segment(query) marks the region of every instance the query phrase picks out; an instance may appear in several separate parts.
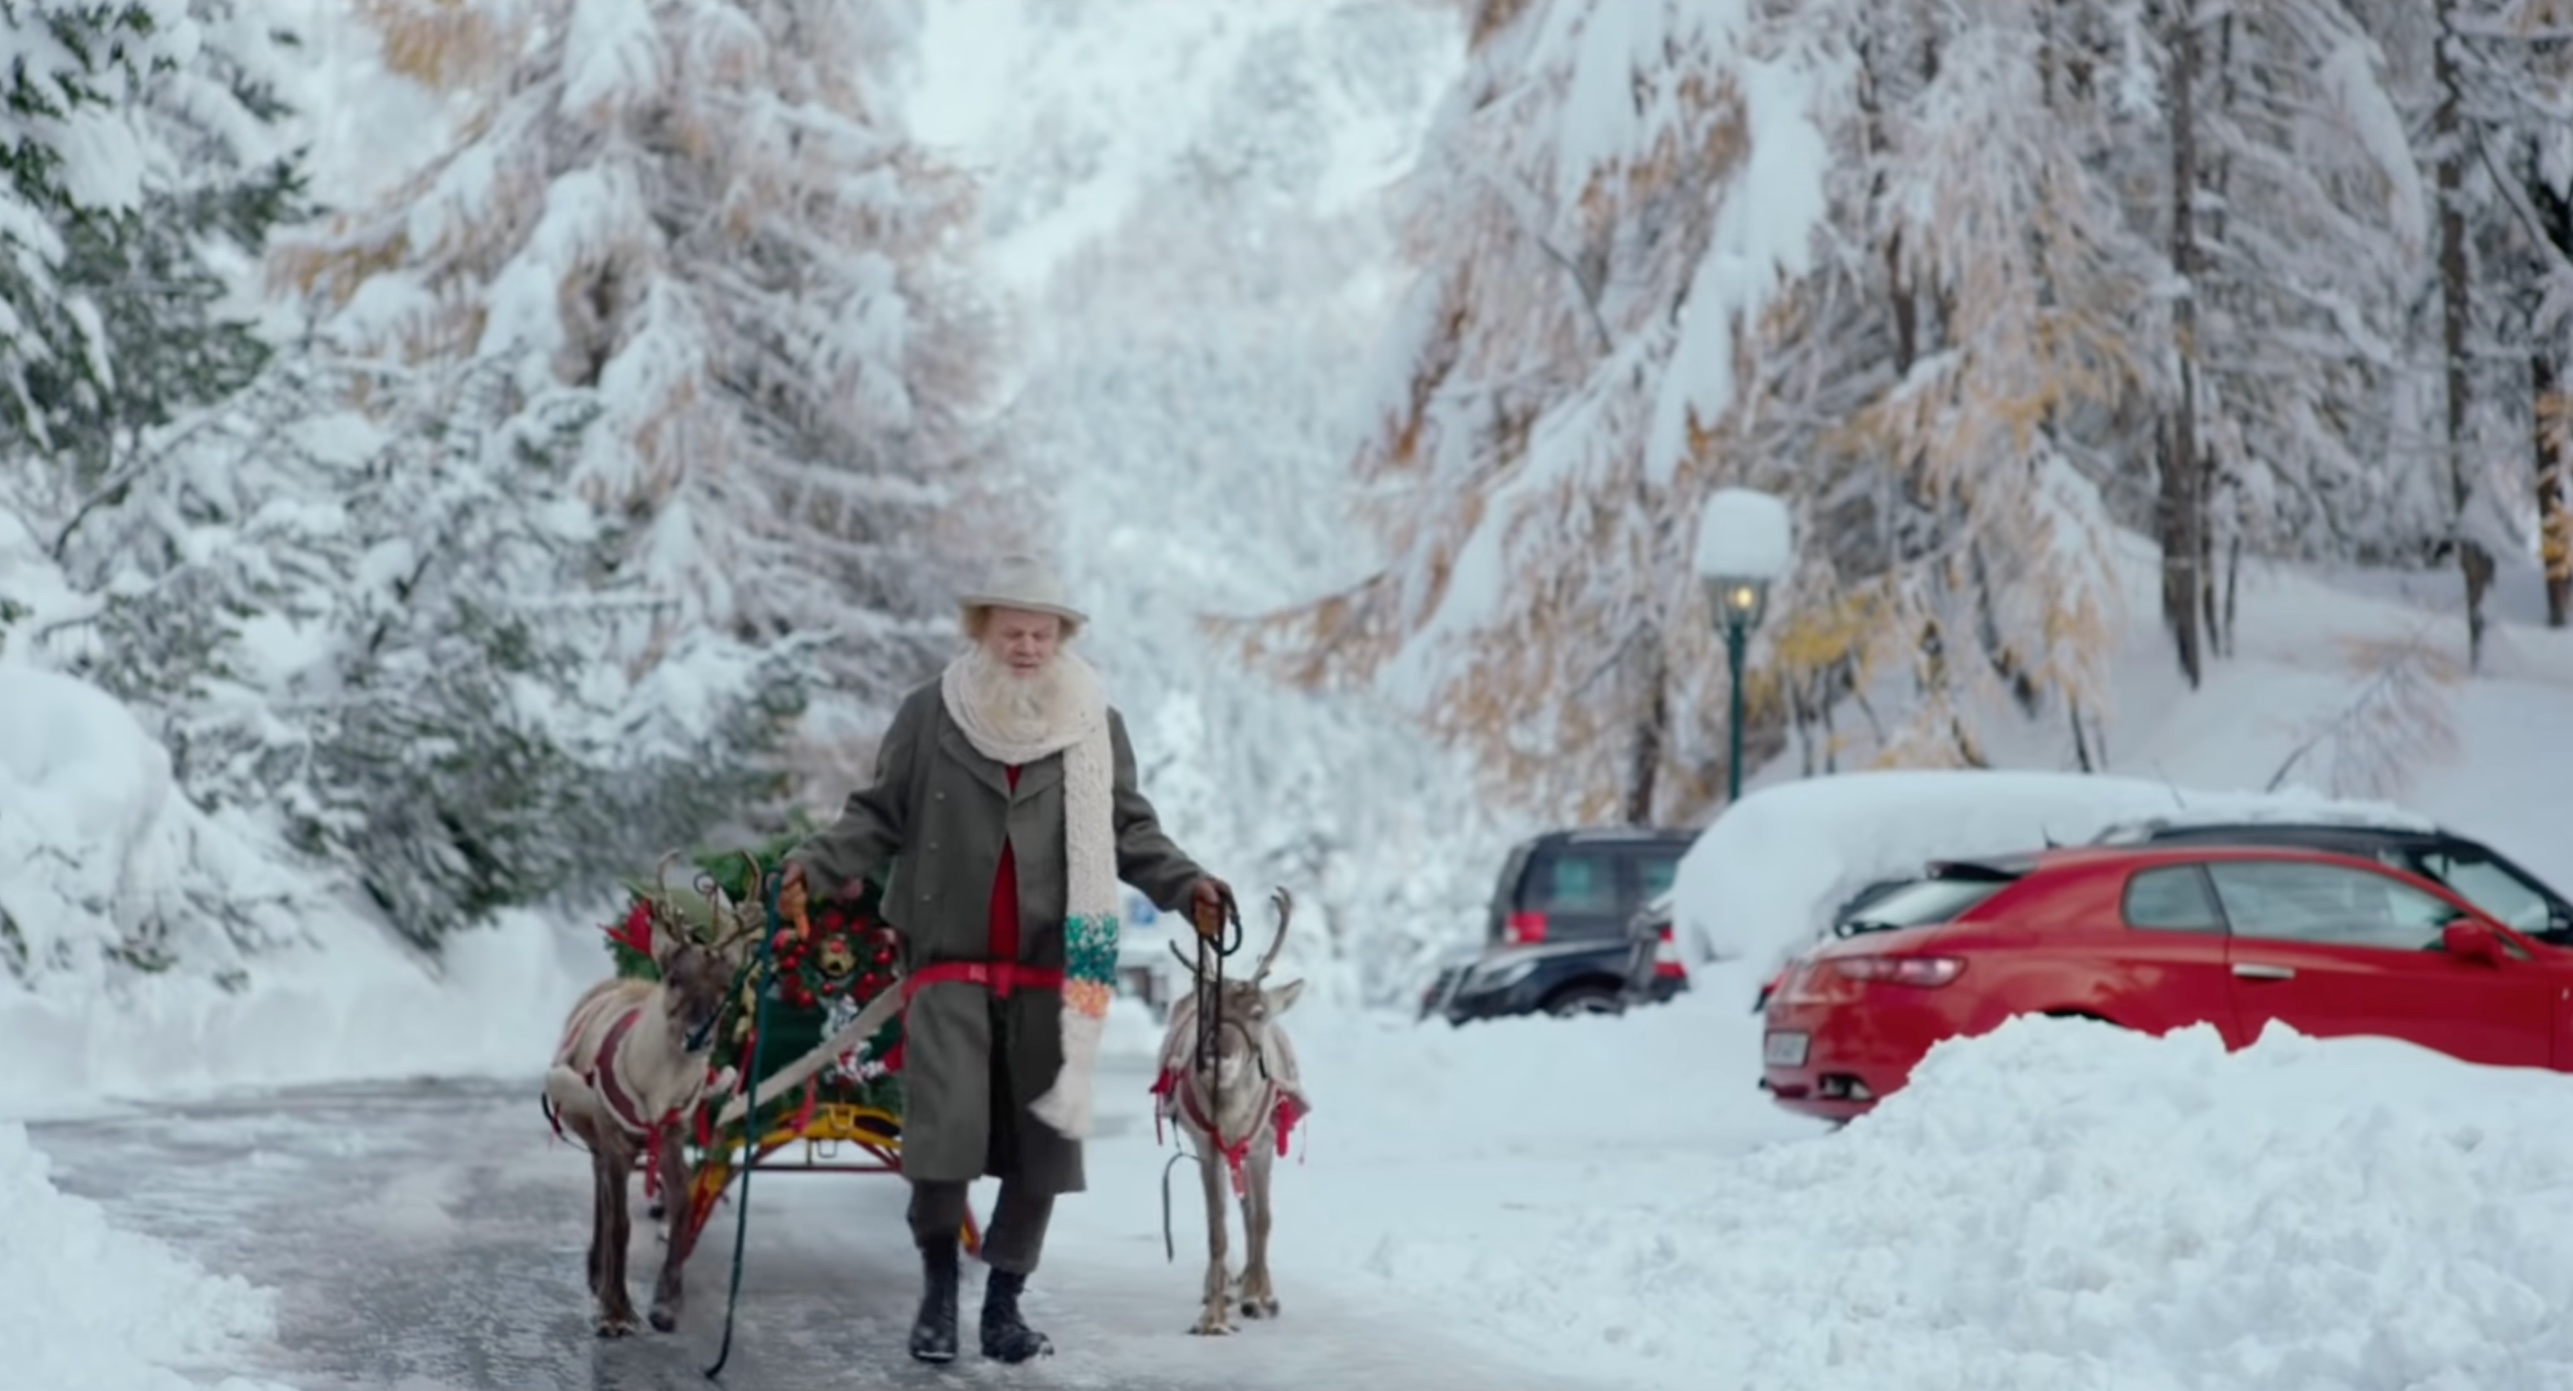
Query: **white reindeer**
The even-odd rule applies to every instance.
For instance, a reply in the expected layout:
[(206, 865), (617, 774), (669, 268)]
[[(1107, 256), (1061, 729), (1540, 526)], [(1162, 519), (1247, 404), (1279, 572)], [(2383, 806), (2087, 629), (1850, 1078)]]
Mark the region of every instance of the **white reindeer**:
[(689, 1175), (680, 1126), (710, 1088), (729, 1090), (729, 1075), (709, 1080), (707, 1064), (719, 1016), (757, 924), (739, 914), (719, 890), (714, 895), (717, 944), (700, 943), (669, 904), (666, 877), (671, 856), (662, 862), (663, 896), (653, 904), (651, 946), (660, 981), (613, 977), (585, 991), (570, 1013), (543, 1090), (558, 1124), (591, 1151), (594, 1175), (593, 1233), (587, 1264), (600, 1338), (623, 1336), (637, 1330), (624, 1270), (630, 1233), (629, 1181), (640, 1154), (651, 1147), (667, 1216), (666, 1249), (650, 1315), (651, 1326), (666, 1333), (676, 1327), (682, 1302), (681, 1271), (690, 1252)]
[[(1203, 1180), (1209, 1244), (1203, 1307), (1192, 1333), (1218, 1336), (1235, 1331), (1229, 1315), (1236, 1297), (1245, 1318), (1275, 1317), (1280, 1309), (1268, 1263), (1273, 1165), (1280, 1136), (1308, 1111), (1290, 1041), (1276, 1021), (1301, 996), (1303, 980), (1263, 988), (1286, 936), (1293, 899), (1282, 887), (1272, 894), (1278, 917), (1277, 936), (1248, 979), (1222, 981), (1210, 1056), (1201, 1056), (1197, 995), (1182, 996), (1172, 1010), (1162, 1052), (1159, 1112), (1191, 1139)], [(1228, 1222), (1224, 1197), (1228, 1182), (1242, 1205), (1247, 1259), (1237, 1287), (1228, 1269)], [(1181, 956), (1194, 977), (1197, 965)]]

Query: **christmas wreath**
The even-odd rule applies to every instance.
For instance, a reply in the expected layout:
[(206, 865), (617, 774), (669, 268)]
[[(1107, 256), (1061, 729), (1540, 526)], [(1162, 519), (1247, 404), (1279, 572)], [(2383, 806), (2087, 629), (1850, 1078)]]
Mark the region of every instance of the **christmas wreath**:
[[(764, 978), (744, 980), (717, 1028), (729, 1051), (747, 1050), (761, 992), (769, 996), (767, 1038), (757, 1050), (759, 1072), (764, 1078), (820, 1042), (896, 981), (899, 942), (879, 915), (883, 886), (868, 882), (853, 899), (809, 894), (805, 914), (776, 926), (769, 939), (771, 970)], [(655, 925), (675, 926), (707, 941), (723, 930), (717, 897), (765, 917), (763, 885), (807, 831), (801, 827), (748, 853), (736, 849), (706, 850), (686, 858), (695, 871), (683, 886), (675, 867), (670, 879), (635, 877), (623, 881), (630, 897), (624, 916), (602, 928), (620, 976), (658, 979), (652, 953)], [(898, 1015), (866, 1047), (837, 1061), (823, 1079), (835, 1098), (900, 1113), (901, 1022)]]

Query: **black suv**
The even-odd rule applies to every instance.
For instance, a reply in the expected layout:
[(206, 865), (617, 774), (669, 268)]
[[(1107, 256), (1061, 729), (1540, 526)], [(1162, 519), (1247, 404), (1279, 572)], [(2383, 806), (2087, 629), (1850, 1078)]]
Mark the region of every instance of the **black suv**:
[(1666, 901), (1682, 857), (1698, 833), (1687, 829), (1621, 827), (1554, 831), (1514, 846), (1498, 877), (1481, 955), (1445, 968), (1424, 992), (1420, 1015), (1442, 1014), (1455, 1024), (1486, 1018), (1531, 1014), (1615, 1013), (1631, 1004), (1664, 1001), (1688, 986), (1676, 950)]
[(2573, 902), (2485, 844), (2445, 830), (2351, 822), (2193, 822), (2182, 820), (2150, 820), (2113, 826), (2094, 839), (2097, 845), (2214, 844), (2293, 847), (2370, 858), (2440, 883), (2510, 927), (2549, 945), (2573, 946)]

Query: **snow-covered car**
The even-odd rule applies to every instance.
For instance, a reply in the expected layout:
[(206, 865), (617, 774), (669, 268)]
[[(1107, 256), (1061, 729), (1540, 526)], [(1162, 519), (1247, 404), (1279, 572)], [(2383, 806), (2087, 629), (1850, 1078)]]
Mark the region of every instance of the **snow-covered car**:
[(2451, 887), (2384, 859), (2303, 846), (2187, 843), (2068, 847), (1933, 866), (1923, 880), (1889, 895), (1876, 908), (1904, 925), (1871, 925), (1809, 951), (1791, 968), (1765, 1009), (1761, 1086), (1789, 1110), (1840, 1120), (1862, 1113), (1904, 1084), (1915, 1064), (1940, 1040), (1984, 1033), (2019, 1015), (2080, 1016), (2154, 1034), (2205, 1023), (2239, 1049), (2276, 1021), (2311, 1036), (2374, 1035), (2401, 1039), (2475, 1063), (2573, 1070), (2573, 953), (2507, 925)]

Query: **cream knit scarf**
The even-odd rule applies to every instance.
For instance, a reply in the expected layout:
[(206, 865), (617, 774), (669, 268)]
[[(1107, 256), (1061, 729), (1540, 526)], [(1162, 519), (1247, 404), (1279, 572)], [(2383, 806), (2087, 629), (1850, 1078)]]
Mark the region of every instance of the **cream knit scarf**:
[(970, 698), (972, 665), (980, 654), (971, 651), (951, 662), (942, 675), (942, 698), (950, 716), (978, 752), (1005, 765), (1023, 765), (1059, 752), (1065, 759), (1066, 964), (1062, 1016), (1062, 1068), (1049, 1090), (1030, 1106), (1033, 1114), (1070, 1139), (1086, 1137), (1093, 1113), (1092, 1080), (1114, 984), (1119, 932), (1113, 801), (1113, 758), (1105, 692), (1095, 670), (1070, 651), (1054, 659), (1067, 696), (1050, 728), (1012, 738), (993, 730)]

